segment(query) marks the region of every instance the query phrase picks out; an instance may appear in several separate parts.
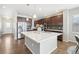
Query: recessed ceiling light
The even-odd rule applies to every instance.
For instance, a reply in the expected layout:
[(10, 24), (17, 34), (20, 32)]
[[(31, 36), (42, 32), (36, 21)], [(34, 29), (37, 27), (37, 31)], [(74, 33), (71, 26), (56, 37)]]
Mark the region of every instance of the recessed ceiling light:
[(4, 6), (2, 6), (2, 8), (7, 8)]
[(35, 15), (34, 13), (33, 18), (37, 18), (36, 13)]

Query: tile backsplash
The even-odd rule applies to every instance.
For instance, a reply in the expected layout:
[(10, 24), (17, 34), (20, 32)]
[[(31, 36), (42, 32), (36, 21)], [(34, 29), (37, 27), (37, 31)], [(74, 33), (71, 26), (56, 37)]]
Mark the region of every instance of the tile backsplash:
[(47, 25), (47, 29), (54, 29), (59, 30), (63, 30), (63, 25)]

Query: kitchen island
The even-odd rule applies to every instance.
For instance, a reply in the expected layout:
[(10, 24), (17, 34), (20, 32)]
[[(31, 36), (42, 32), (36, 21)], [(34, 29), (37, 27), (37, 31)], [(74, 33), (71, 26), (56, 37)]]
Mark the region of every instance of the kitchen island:
[(57, 47), (57, 36), (61, 35), (62, 33), (46, 32), (42, 32), (34, 31), (29, 31), (27, 32), (22, 32), (22, 33), (25, 37), (25, 44), (33, 54), (48, 54), (54, 51)]

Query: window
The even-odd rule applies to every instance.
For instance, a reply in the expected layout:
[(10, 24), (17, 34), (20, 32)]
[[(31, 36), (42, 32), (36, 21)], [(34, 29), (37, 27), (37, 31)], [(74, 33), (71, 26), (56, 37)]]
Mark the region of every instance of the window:
[(74, 17), (73, 15), (73, 23), (72, 27), (74, 32), (79, 32), (79, 15), (75, 15)]

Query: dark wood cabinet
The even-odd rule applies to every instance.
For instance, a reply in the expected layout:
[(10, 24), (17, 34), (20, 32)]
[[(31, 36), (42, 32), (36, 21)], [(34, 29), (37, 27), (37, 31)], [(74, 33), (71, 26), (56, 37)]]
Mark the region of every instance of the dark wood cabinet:
[(32, 23), (32, 19), (30, 17), (28, 21), (27, 21), (25, 17), (19, 17), (18, 15), (17, 20), (17, 22), (27, 22), (31, 24)]
[(42, 19), (35, 21), (35, 25), (38, 24), (42, 24), (46, 23), (48, 25), (63, 25), (63, 14), (61, 15), (53, 16), (51, 17)]
[(63, 41), (63, 35), (60, 35), (56, 38), (60, 41)]
[(36, 27), (36, 24), (40, 24), (38, 25), (43, 24), (44, 24), (44, 19), (39, 19), (41, 20), (37, 20), (34, 22), (35, 24)]
[(26, 18), (24, 17), (20, 17), (18, 16), (17, 18), (17, 22), (26, 22)]
[(60, 16), (56, 16), (50, 17), (50, 24), (55, 25), (63, 24), (63, 15), (58, 15)]

